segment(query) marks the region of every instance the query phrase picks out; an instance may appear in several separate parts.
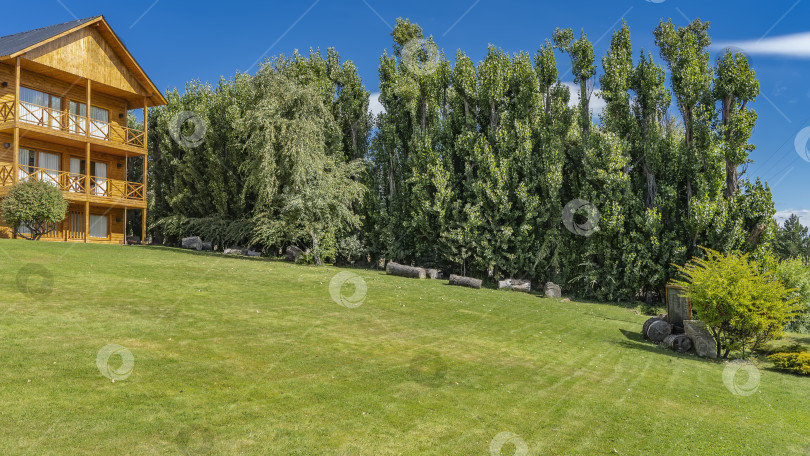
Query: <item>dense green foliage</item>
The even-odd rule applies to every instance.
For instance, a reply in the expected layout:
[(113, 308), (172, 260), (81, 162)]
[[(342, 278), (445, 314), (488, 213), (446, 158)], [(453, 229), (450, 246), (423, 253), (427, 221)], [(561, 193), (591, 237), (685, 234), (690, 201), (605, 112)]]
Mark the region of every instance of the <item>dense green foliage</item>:
[(807, 262), (810, 262), (810, 236), (808, 228), (802, 225), (799, 218), (796, 214), (792, 214), (782, 226), (778, 228), (773, 245), (774, 254), (781, 260), (794, 258), (800, 258)]
[[(742, 176), (753, 146), (748, 142), (757, 114), (749, 107), (760, 87), (744, 55), (725, 51), (714, 63), (709, 56), (708, 24), (697, 20), (683, 28), (664, 21), (653, 31), (661, 64), (650, 51), (634, 50), (626, 23), (614, 32), (607, 54), (599, 60), (587, 35), (556, 29), (533, 56), (525, 52), (510, 55), (492, 46), (478, 64), (460, 50), (451, 61), (417, 24), (398, 19), (391, 52), (386, 51), (379, 62), (380, 102), (386, 110), (373, 120), (368, 114), (368, 95), (351, 62), (341, 64), (336, 52), (279, 58), (262, 66), (255, 76), (240, 74), (213, 87), (191, 82), (183, 95), (168, 93), (169, 106), (153, 110), (150, 132), (150, 223), (155, 240), (174, 242), (183, 235), (202, 235), (219, 246), (255, 244), (272, 253), (293, 242), (327, 257), (389, 259), (482, 278), (527, 278), (539, 283), (557, 281), (567, 293), (604, 300), (659, 300), (675, 265), (701, 254), (698, 244), (724, 252), (737, 251), (763, 257), (774, 237), (773, 206), (769, 187)], [(591, 107), (597, 95), (605, 101), (605, 110), (595, 119)], [(570, 60), (571, 74), (558, 72), (558, 59)]]
[[(586, 34), (576, 38), (571, 30), (556, 30), (533, 59), (526, 53), (510, 55), (492, 47), (483, 61), (475, 64), (460, 50), (453, 65), (442, 53), (430, 61), (431, 53), (405, 54), (418, 39), (422, 48), (435, 46), (414, 23), (399, 21), (393, 35), (393, 54), (384, 54), (380, 64), (380, 101), (386, 110), (377, 120), (378, 134), (372, 139), (370, 185), (376, 199), (367, 208), (369, 245), (375, 255), (485, 278), (519, 277), (561, 283), (567, 291), (604, 300), (655, 298), (673, 274), (672, 264), (682, 264), (703, 245), (723, 251), (739, 250), (760, 255), (774, 234), (773, 205), (768, 187), (739, 178), (752, 146), (748, 142), (756, 115), (747, 105), (758, 93), (758, 84), (743, 55), (727, 52), (715, 62), (710, 62), (708, 24), (697, 20), (685, 28), (662, 22), (654, 32), (660, 54), (671, 73), (672, 89), (666, 87), (664, 68), (643, 50), (635, 60), (627, 25), (615, 31), (598, 79), (606, 108), (597, 123), (592, 120), (590, 102), (599, 69)], [(599, 212), (598, 223), (583, 236), (566, 229), (564, 207), (575, 200), (584, 200)], [(579, 85), (579, 102), (571, 107), (572, 94), (561, 81), (556, 58), (570, 57), (574, 84)], [(682, 116), (679, 120), (666, 115), (673, 98)], [(579, 212), (575, 225), (588, 226)]]
[(717, 356), (727, 357), (731, 351), (740, 351), (744, 358), (747, 350), (755, 350), (764, 342), (780, 338), (787, 323), (794, 318), (799, 310), (797, 304), (798, 298), (770, 271), (762, 272), (759, 264), (750, 260), (748, 255), (724, 254), (705, 248), (706, 259), (694, 258), (683, 267), (678, 267), (682, 279), (672, 281), (687, 289), (697, 316), (710, 330), (717, 344)]
[(775, 278), (782, 282), (790, 290), (790, 296), (796, 299), (799, 307), (799, 315), (794, 319), (790, 323), (787, 327), (788, 330), (796, 332), (806, 333), (810, 332), (810, 266), (797, 259), (787, 259), (780, 262), (773, 268)]
[(64, 220), (68, 205), (59, 189), (49, 183), (37, 180), (31, 180), (17, 183), (3, 199), (0, 211), (3, 221), (17, 231), (21, 226), (27, 228), (28, 233), (17, 233), (17, 235), (26, 239), (37, 240), (55, 228), (56, 224)]
[(174, 91), (168, 94), (169, 105), (152, 111), (149, 141), (152, 152), (149, 181), (151, 234), (159, 241), (166, 236), (171, 243), (186, 235), (199, 235), (223, 248), (232, 245), (256, 245), (272, 252), (288, 244), (300, 243), (312, 247), (315, 261), (320, 263), (321, 252), (360, 224), (356, 208), (365, 190), (358, 178), (363, 170), (360, 160), (365, 154), (370, 127), (368, 97), (351, 62), (341, 63), (338, 54), (330, 49), (325, 58), (317, 51), (304, 58), (299, 54), (265, 63), (254, 76), (238, 74), (231, 80), (221, 80), (216, 87), (196, 82), (189, 83), (183, 96)]
[(774, 364), (776, 368), (801, 375), (810, 375), (810, 353), (800, 352), (802, 353), (778, 353), (767, 356)]

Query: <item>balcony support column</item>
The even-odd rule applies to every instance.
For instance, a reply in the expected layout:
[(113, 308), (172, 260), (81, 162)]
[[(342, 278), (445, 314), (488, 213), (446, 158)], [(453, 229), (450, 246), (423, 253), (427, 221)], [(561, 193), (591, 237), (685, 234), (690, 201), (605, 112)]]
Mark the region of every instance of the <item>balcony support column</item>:
[[(144, 152), (142, 160), (142, 197), (145, 204), (147, 200), (147, 190), (148, 162), (147, 158), (148, 154), (148, 105), (147, 98), (144, 96), (143, 103), (144, 101), (143, 110), (143, 144)], [(141, 242), (144, 246), (146, 242), (147, 210), (145, 206), (142, 210), (142, 231)]]
[(20, 106), (19, 102), (20, 98), (20, 86), (21, 66), (20, 57), (16, 57), (15, 82), (15, 95), (13, 107), (14, 124), (13, 133), (13, 142), (12, 183), (17, 185), (19, 178), (19, 130), (18, 119), (20, 110)]

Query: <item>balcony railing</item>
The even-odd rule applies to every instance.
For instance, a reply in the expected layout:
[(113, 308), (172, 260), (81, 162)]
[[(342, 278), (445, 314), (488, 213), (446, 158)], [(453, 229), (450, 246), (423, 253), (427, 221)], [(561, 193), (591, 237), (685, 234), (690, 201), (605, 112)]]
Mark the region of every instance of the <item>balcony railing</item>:
[[(58, 188), (64, 192), (79, 194), (86, 194), (86, 175), (64, 171), (59, 171), (24, 165), (19, 165), (15, 167), (11, 165), (0, 165), (0, 187), (13, 186), (13, 176), (16, 168), (19, 182), (37, 180), (45, 182)], [(90, 176), (90, 188), (89, 195), (104, 198), (145, 201), (144, 187), (142, 183), (131, 182), (95, 176)]]
[[(41, 106), (26, 102), (20, 102), (17, 119), (21, 122), (86, 137), (89, 129), (89, 136), (93, 138), (140, 148), (144, 148), (144, 132), (114, 123), (107, 122), (71, 113), (67, 111)], [(0, 104), (0, 122), (7, 122), (15, 120), (14, 102), (10, 101)]]

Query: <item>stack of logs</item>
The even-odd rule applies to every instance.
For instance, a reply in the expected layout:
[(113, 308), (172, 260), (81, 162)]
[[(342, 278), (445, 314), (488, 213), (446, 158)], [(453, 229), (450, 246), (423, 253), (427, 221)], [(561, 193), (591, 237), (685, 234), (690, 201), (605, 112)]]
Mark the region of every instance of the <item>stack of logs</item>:
[(673, 334), (673, 326), (667, 321), (665, 315), (648, 319), (644, 324), (642, 330), (642, 334), (644, 338), (658, 344), (662, 347), (674, 350), (682, 353), (690, 350), (693, 346), (691, 338), (684, 334)]
[[(442, 273), (438, 270), (404, 265), (394, 262), (388, 262), (386, 265), (386, 273), (392, 275), (409, 278), (423, 279), (427, 278), (434, 279), (442, 279)], [(521, 279), (506, 279), (498, 281), (498, 289), (502, 289), (529, 293), (532, 290), (530, 281)], [(449, 280), (449, 285), (462, 286), (477, 289), (482, 287), (483, 281), (480, 279), (451, 274)], [(561, 290), (559, 286), (549, 281), (544, 288), (544, 292), (547, 297), (552, 297), (557, 298), (561, 297)]]

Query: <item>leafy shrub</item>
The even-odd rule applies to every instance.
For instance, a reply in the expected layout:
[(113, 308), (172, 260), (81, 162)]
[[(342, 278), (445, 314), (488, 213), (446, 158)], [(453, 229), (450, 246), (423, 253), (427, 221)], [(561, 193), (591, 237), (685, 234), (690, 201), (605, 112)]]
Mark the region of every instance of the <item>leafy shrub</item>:
[(810, 353), (779, 353), (768, 356), (768, 359), (774, 362), (775, 366), (779, 369), (802, 375), (810, 375)]
[(805, 264), (799, 259), (788, 259), (779, 263), (775, 271), (775, 277), (783, 283), (790, 291), (789, 295), (797, 300), (797, 302), (800, 307), (800, 315), (786, 326), (787, 331), (806, 333), (810, 331), (810, 266)]
[(762, 272), (760, 267), (746, 255), (726, 254), (704, 248), (706, 259), (694, 258), (683, 267), (677, 267), (684, 279), (672, 282), (686, 288), (694, 307), (711, 332), (717, 344), (717, 355), (726, 358), (731, 351), (740, 350), (745, 358), (746, 349), (755, 350), (764, 342), (781, 338), (786, 324), (795, 316), (798, 309), (797, 301), (779, 280), (775, 279), (771, 271)]
[[(50, 231), (54, 225), (64, 220), (68, 206), (59, 189), (45, 182), (32, 180), (19, 183), (13, 187), (2, 201), (2, 216), (5, 222), (13, 228), (18, 235), (26, 239), (37, 240)], [(22, 234), (18, 232), (20, 226), (26, 227), (30, 234)]]
[(366, 247), (363, 242), (358, 239), (357, 234), (340, 239), (338, 243), (337, 250), (338, 258), (345, 261), (350, 264), (354, 264), (358, 260), (364, 258), (367, 254), (368, 249)]

